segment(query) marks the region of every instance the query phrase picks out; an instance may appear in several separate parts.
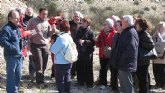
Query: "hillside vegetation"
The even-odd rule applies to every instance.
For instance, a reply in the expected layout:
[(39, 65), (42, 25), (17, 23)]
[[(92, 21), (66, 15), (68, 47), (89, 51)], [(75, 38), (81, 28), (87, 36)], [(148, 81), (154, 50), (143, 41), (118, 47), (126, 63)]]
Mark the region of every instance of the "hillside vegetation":
[(71, 19), (72, 17), (72, 13), (77, 10), (82, 12), (85, 15), (87, 15), (91, 17), (92, 19), (92, 27), (94, 30), (98, 30), (101, 28), (105, 18), (109, 17), (113, 15), (122, 16), (128, 14), (130, 14), (134, 16), (146, 18), (154, 25), (155, 25), (160, 21), (165, 21), (165, 4), (162, 0), (162, 2), (153, 2), (145, 0), (141, 1), (135, 0), (136, 1), (127, 0), (129, 1), (121, 0), (116, 1), (114, 0), (73, 0), (27, 0), (20, 2), (22, 1), (16, 0), (3, 0), (2, 3), (2, 14), (4, 14), (6, 15), (9, 10), (17, 7), (21, 7), (23, 8), (28, 7), (26, 6), (33, 7), (36, 11), (41, 7), (48, 7), (49, 11), (49, 17), (54, 16), (59, 12), (64, 12), (67, 19)]

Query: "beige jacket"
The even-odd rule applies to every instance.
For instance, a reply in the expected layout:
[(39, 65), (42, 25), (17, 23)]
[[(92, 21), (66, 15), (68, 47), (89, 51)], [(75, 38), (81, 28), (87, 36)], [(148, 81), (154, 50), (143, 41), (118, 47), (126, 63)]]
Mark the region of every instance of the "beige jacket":
[[(164, 33), (160, 33), (160, 37), (156, 36), (158, 37), (153, 37), (153, 39), (155, 43), (158, 42), (165, 42), (165, 31)], [(158, 58), (152, 61), (155, 63), (158, 64), (165, 64), (165, 56), (164, 59)], [(164, 48), (165, 50), (165, 47)]]

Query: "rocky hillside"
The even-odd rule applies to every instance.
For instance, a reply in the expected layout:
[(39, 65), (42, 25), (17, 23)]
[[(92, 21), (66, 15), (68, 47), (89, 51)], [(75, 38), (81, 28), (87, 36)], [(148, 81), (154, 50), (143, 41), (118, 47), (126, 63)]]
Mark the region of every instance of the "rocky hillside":
[(25, 9), (27, 6), (22, 2), (18, 0), (1, 0), (1, 14), (7, 15), (7, 12), (13, 9), (17, 8), (21, 8)]
[[(1, 12), (0, 19), (0, 29), (2, 26), (6, 21), (6, 17), (5, 17), (10, 10), (18, 7), (25, 8), (28, 6), (33, 7), (36, 11), (40, 7), (47, 6), (51, 15), (48, 16), (52, 16), (58, 12), (56, 11), (61, 11), (65, 13), (67, 18), (69, 19), (72, 17), (72, 13), (76, 10), (77, 10), (81, 11), (84, 15), (88, 15), (91, 16), (93, 22), (92, 25), (93, 29), (97, 31), (101, 28), (105, 18), (109, 17), (112, 15), (117, 15), (121, 17), (123, 15), (127, 14), (131, 14), (135, 16), (144, 17), (150, 20), (153, 24), (157, 24), (160, 20), (164, 20), (165, 22), (165, 7), (164, 2), (159, 2), (163, 0), (142, 0), (137, 2), (137, 0), (134, 2), (131, 0), (0, 0), (0, 14)], [(46, 82), (49, 86), (46, 88), (38, 87), (33, 83), (30, 82), (28, 75), (28, 61), (27, 59), (23, 61), (23, 79), (21, 83), (21, 86), (20, 93), (57, 93), (54, 82), (54, 81), (55, 80), (50, 78), (51, 71), (51, 67), (52, 63), (49, 59), (48, 66), (46, 72)], [(112, 93), (112, 91), (110, 87), (108, 87), (104, 90), (100, 90), (99, 87), (101, 86), (95, 86), (95, 87), (91, 89), (87, 89), (86, 87), (80, 87), (76, 85), (76, 80), (75, 78), (72, 82), (73, 87), (72, 85), (71, 89), (72, 93)], [(0, 46), (0, 93), (5, 93), (5, 88), (6, 74), (5, 67), (6, 69), (5, 62), (3, 56), (3, 50)], [(99, 71), (98, 72), (99, 68), (98, 48), (94, 53), (94, 63), (93, 61), (94, 67), (94, 73), (95, 81), (97, 80)], [(165, 93), (165, 90), (161, 89), (156, 89), (158, 90), (150, 90), (150, 93)], [(152, 72), (152, 63), (150, 67), (151, 80), (151, 84), (155, 84), (154, 79)], [(110, 79), (110, 73), (108, 73), (108, 83)]]

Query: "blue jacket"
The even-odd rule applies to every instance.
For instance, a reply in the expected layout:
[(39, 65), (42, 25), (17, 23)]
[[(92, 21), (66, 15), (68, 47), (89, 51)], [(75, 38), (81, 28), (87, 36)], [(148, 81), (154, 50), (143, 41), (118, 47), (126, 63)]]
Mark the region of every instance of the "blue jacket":
[(53, 45), (51, 47), (51, 51), (54, 55), (55, 53), (54, 58), (55, 59), (54, 62), (56, 64), (69, 64), (71, 63), (64, 58), (64, 53), (65, 55), (69, 42), (69, 40), (73, 40), (71, 36), (67, 33), (60, 33), (59, 37), (57, 39)]
[(2, 31), (0, 31), (0, 46), (4, 47), (4, 56), (9, 56), (18, 57), (22, 56), (21, 47), (22, 49), (21, 35), (19, 29), (19, 27), (15, 26), (13, 23), (9, 22), (2, 28)]
[(135, 29), (133, 28), (135, 27), (129, 27), (125, 29), (124, 29), (120, 36), (117, 46), (116, 51), (116, 65), (117, 69), (124, 71), (131, 72), (135, 72), (137, 68), (137, 64), (138, 50), (139, 40), (138, 35)]

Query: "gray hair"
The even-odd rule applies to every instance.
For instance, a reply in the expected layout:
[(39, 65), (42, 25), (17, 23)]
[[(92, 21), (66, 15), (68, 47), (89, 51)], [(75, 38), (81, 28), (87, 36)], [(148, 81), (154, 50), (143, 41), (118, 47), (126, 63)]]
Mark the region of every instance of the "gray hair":
[(129, 15), (125, 15), (124, 14), (123, 19), (128, 22), (128, 24), (132, 26), (133, 24), (134, 26), (134, 20), (133, 16)]
[(82, 13), (80, 11), (76, 11), (75, 10), (74, 15), (77, 14), (82, 20), (84, 18)]

